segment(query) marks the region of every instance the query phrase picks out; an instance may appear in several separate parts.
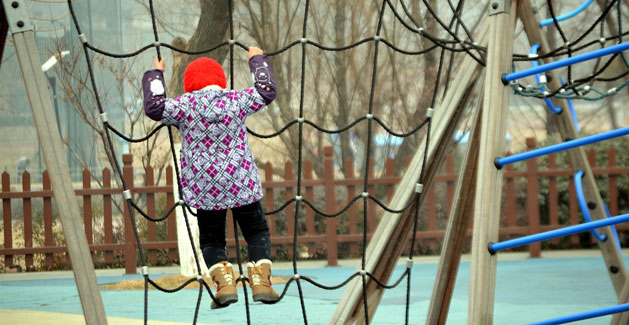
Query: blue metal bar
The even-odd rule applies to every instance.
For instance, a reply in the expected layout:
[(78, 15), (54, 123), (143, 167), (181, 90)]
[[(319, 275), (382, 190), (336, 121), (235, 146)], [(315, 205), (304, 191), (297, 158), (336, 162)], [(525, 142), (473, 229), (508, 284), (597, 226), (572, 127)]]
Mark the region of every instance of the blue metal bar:
[(529, 325), (550, 325), (561, 324), (603, 316), (629, 311), (629, 303), (617, 305), (594, 310), (584, 312), (555, 318), (538, 322), (532, 323)]
[[(554, 106), (550, 98), (544, 98), (544, 100), (547, 106), (554, 114), (558, 114), (562, 112), (562, 108)], [(540, 46), (537, 42), (531, 46), (530, 54), (537, 54), (537, 52)], [(540, 73), (536, 73), (535, 77), (538, 85), (540, 85), (541, 84)], [(532, 60), (531, 63), (533, 67), (537, 67), (539, 65), (537, 61), (538, 60)], [(545, 86), (544, 84), (544, 88), (545, 90)]]
[(545, 232), (496, 243), (490, 242), (487, 249), (493, 254), (502, 250), (525, 245), (532, 243), (541, 241), (588, 231), (594, 229), (608, 226), (629, 221), (629, 214), (626, 214), (613, 217), (594, 221)]
[[(572, 11), (557, 17), (556, 18), (557, 21), (561, 21), (569, 19), (575, 16), (585, 10), (593, 1), (594, 0), (587, 0), (584, 2), (578, 7)], [(553, 20), (554, 19), (551, 18), (543, 20), (539, 23), (540, 27), (544, 27), (553, 24)]]
[[(578, 117), (577, 117), (575, 109), (573, 105), (573, 101), (570, 99), (566, 99), (568, 103), (570, 112), (573, 120), (573, 123), (577, 133), (581, 132), (580, 131), (580, 129), (578, 121)], [(560, 77), (559, 76), (561, 84), (563, 85), (565, 84), (563, 79)]]
[[(582, 177), (584, 176), (584, 172), (582, 170), (578, 170), (574, 176), (574, 183), (580, 209), (587, 223), (592, 222), (592, 220), (585, 198), (583, 191), (582, 184)], [(591, 229), (592, 234), (597, 240), (602, 242), (606, 240), (607, 238), (605, 234), (599, 234), (596, 229)]]
[(505, 165), (553, 153), (560, 151), (566, 150), (585, 145), (622, 136), (629, 134), (629, 127), (622, 128), (602, 133), (565, 142), (545, 147), (500, 158), (496, 158), (494, 162), (497, 168), (501, 168)]
[(589, 60), (601, 57), (606, 55), (613, 54), (629, 49), (629, 42), (623, 42), (623, 43), (586, 53), (553, 62), (524, 70), (503, 75), (502, 78), (503, 83), (507, 84), (508, 82), (529, 76), (570, 65)]

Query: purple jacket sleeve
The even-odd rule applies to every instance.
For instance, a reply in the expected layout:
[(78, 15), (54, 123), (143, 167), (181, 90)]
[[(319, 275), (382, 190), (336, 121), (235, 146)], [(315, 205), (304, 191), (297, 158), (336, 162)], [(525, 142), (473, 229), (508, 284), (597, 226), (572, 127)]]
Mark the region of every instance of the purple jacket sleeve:
[(276, 86), (271, 67), (269, 58), (265, 55), (255, 55), (249, 61), (250, 69), (253, 75), (255, 89), (263, 99), (265, 105), (269, 105), (276, 97)]
[(269, 60), (266, 55), (255, 55), (249, 61), (250, 69), (252, 73), (255, 88), (250, 88), (237, 91), (233, 91), (228, 95), (228, 99), (237, 100), (239, 106), (242, 113), (241, 118), (243, 119), (252, 114), (257, 112), (274, 100), (276, 96), (276, 88)]
[(150, 70), (145, 72), (142, 80), (144, 103), (144, 110), (146, 115), (150, 118), (156, 121), (161, 121), (163, 113), (165, 108), (166, 98), (164, 83), (163, 72), (160, 70)]

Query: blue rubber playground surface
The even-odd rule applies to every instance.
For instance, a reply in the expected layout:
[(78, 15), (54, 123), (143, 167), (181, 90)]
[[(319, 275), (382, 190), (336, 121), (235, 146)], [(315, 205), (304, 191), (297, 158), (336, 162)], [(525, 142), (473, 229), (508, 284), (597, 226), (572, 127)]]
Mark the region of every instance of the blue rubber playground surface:
[[(615, 305), (616, 297), (601, 256), (529, 259), (501, 259), (497, 264), (494, 324), (524, 324), (579, 312)], [(32, 310), (76, 314), (82, 314), (77, 290), (73, 278), (54, 278), (23, 280), (10, 279), (12, 275), (1, 275), (0, 280), (0, 309)], [(168, 294), (153, 290), (149, 292), (149, 320), (192, 322), (198, 290), (185, 290)], [(251, 304), (251, 324), (303, 324), (302, 312), (296, 286), (292, 284), (285, 298), (276, 305)], [(410, 324), (424, 324), (438, 264), (421, 262), (414, 265), (412, 273), (410, 312)], [(303, 281), (302, 285), (309, 324), (328, 324), (344, 290), (326, 291)], [(107, 316), (143, 319), (143, 291), (101, 291)], [(386, 291), (371, 324), (403, 324), (405, 315), (405, 282), (397, 288)], [(246, 324), (244, 297), (240, 292), (239, 302), (227, 308), (216, 310), (210, 310), (210, 297), (204, 292), (198, 322), (205, 324)], [(465, 324), (467, 315), (470, 263), (463, 261), (460, 267), (448, 318), (448, 324)], [(353, 267), (300, 268), (301, 274), (310, 276), (327, 285), (339, 284), (355, 271)], [(113, 283), (141, 276), (98, 276), (99, 284)], [(600, 324), (609, 323), (611, 316), (579, 322), (574, 324)], [(292, 269), (274, 270), (274, 275), (292, 276)], [(397, 278), (404, 270), (405, 265), (398, 265), (393, 276)], [(278, 284), (276, 290), (281, 291), (285, 285)], [(625, 258), (625, 264), (629, 263), (629, 258)]]

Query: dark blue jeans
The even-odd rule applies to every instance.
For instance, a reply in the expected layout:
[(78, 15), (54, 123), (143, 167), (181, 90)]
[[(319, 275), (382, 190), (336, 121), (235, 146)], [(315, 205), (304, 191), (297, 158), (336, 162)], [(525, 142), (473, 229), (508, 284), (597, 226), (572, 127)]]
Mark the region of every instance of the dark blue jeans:
[[(261, 205), (258, 201), (248, 205), (231, 209), (233, 214), (248, 245), (248, 255), (250, 261), (257, 261), (261, 259), (271, 259), (271, 246), (269, 228)], [(228, 260), (225, 249), (226, 245), (226, 214), (227, 210), (197, 210), (197, 217), (199, 228), (199, 232), (200, 246), (203, 253), (203, 257), (208, 268), (217, 263)], [(234, 231), (231, 228), (227, 231)]]

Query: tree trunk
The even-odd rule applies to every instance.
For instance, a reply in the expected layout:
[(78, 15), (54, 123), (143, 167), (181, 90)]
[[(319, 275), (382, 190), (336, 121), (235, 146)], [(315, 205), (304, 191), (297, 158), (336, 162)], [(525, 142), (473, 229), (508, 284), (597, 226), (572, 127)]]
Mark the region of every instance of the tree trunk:
[[(222, 0), (199, 0), (201, 13), (197, 27), (194, 33), (185, 45), (185, 49), (189, 51), (197, 51), (211, 48), (219, 44), (226, 39), (230, 19), (228, 1)], [(169, 84), (169, 96), (174, 97), (183, 94), (183, 77), (185, 69), (190, 62), (200, 57), (210, 57), (222, 64), (230, 47), (224, 46), (207, 54), (197, 55), (190, 55), (173, 52), (174, 59), (171, 78)], [(180, 46), (184, 44), (180, 38), (173, 41), (173, 46)]]
[[(428, 81), (435, 80), (438, 69), (438, 63), (435, 51), (431, 51), (423, 55), (424, 59), (423, 79), (424, 85), (419, 101), (417, 104), (417, 109), (412, 115), (408, 122), (407, 128), (410, 129), (420, 123), (425, 117), (426, 109), (430, 106), (432, 97), (433, 87), (440, 87)], [(405, 138), (401, 144), (394, 158), (394, 171), (401, 171), (405, 170), (404, 166), (406, 158), (415, 152), (419, 146), (424, 144), (418, 144), (419, 134), (424, 131), (420, 131)], [(425, 26), (427, 32), (434, 36), (439, 34), (437, 21), (428, 22), (429, 12), (422, 18), (419, 11), (419, 4), (410, 7), (413, 16), (418, 18), (419, 22), (417, 27)], [(435, 0), (430, 0), (429, 2), (434, 11), (438, 13), (438, 2)], [(427, 42), (423, 42), (422, 47), (426, 49)]]
[[(346, 60), (347, 56), (344, 52), (339, 51), (334, 53), (334, 66), (335, 64), (334, 79), (335, 89), (338, 101), (338, 108), (336, 111), (336, 119), (338, 127), (343, 127), (349, 124), (351, 109), (349, 103), (347, 80), (347, 64)], [(346, 20), (346, 5), (344, 1), (337, 1), (335, 5), (335, 46), (340, 47), (345, 44)], [(354, 160), (354, 156), (351, 144), (351, 131), (339, 133), (341, 148), (341, 156), (338, 162), (344, 162), (350, 159)], [(345, 163), (338, 163), (344, 175), (345, 175)]]

